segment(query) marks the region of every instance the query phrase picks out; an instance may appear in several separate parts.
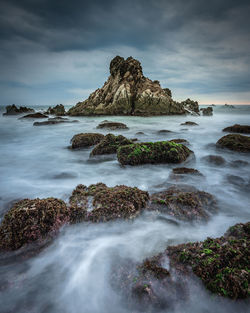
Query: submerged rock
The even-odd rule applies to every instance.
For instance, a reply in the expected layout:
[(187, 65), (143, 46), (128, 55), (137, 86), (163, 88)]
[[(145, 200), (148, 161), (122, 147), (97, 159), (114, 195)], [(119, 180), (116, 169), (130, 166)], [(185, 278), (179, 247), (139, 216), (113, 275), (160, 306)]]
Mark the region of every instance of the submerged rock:
[(163, 134), (170, 133), (173, 131), (162, 129), (164, 130), (160, 130), (156, 132), (159, 134)]
[(180, 167), (179, 168), (175, 168), (171, 171), (173, 171), (173, 174), (177, 175), (188, 174), (193, 175), (197, 175), (202, 176), (202, 174), (197, 170), (192, 168)]
[(150, 115), (173, 114), (184, 114), (185, 112), (183, 105), (172, 100), (169, 90), (162, 89), (159, 82), (150, 80), (143, 75), (142, 68), (140, 62), (130, 57), (125, 60), (125, 59), (117, 55), (110, 63), (110, 75), (103, 87), (98, 89), (90, 95), (88, 99), (82, 102), (79, 102), (67, 112), (71, 115)]
[(68, 210), (65, 203), (61, 200), (53, 198), (49, 198), (45, 199), (35, 199), (33, 200), (25, 199), (18, 202), (6, 213), (0, 227), (0, 250), (16, 250), (27, 244), (34, 242), (41, 242), (45, 240), (50, 236), (53, 236), (63, 224), (67, 223), (69, 219)]
[(104, 137), (104, 135), (103, 134), (95, 133), (81, 133), (73, 136), (73, 137), (71, 140), (71, 145), (72, 149), (77, 149), (87, 147), (98, 144)]
[(180, 163), (186, 160), (191, 153), (194, 153), (185, 146), (181, 144), (176, 144), (175, 142), (165, 141), (158, 142), (153, 142), (137, 143), (119, 147), (117, 153), (118, 161), (123, 165), (137, 165), (149, 163), (151, 164), (164, 163)]
[(228, 132), (243, 133), (250, 134), (250, 126), (248, 125), (243, 125), (235, 124), (235, 125), (227, 127), (223, 129), (224, 132)]
[(209, 219), (210, 215), (218, 210), (216, 202), (214, 198), (211, 194), (201, 191), (200, 191), (193, 187), (185, 186), (173, 186), (166, 190), (161, 192), (155, 193), (151, 195), (151, 203), (148, 209), (168, 214), (178, 219), (186, 221), (205, 221)]
[(19, 106), (21, 107), (19, 108), (14, 104), (12, 105), (10, 105), (6, 106), (6, 112), (2, 114), (5, 115), (15, 115), (24, 113), (33, 112), (34, 112), (34, 110), (30, 108), (26, 107)]
[(226, 164), (226, 160), (222, 157), (218, 155), (209, 155), (205, 156), (201, 159), (204, 161), (207, 163), (208, 163), (218, 166), (224, 165)]
[(33, 119), (36, 118), (34, 119), (39, 118), (48, 118), (48, 116), (43, 114), (44, 113), (36, 112), (38, 113), (34, 113), (26, 115), (20, 118), (20, 119), (29, 118)]
[(180, 125), (191, 126), (198, 126), (198, 124), (194, 122), (190, 121), (186, 121), (185, 123), (181, 123)]
[(218, 140), (216, 144), (218, 147), (225, 148), (236, 151), (241, 152), (250, 152), (250, 137), (237, 134), (232, 134), (224, 136)]
[(131, 144), (133, 144), (133, 141), (128, 139), (122, 135), (116, 136), (112, 134), (107, 134), (106, 136), (102, 138), (102, 139), (94, 148), (91, 153), (91, 156), (98, 155), (109, 154), (113, 154), (117, 153), (117, 149), (121, 146)]
[(205, 116), (212, 116), (213, 114), (213, 108), (211, 107), (206, 107), (208, 108), (203, 108), (202, 110), (202, 114)]
[(148, 193), (137, 188), (128, 187), (123, 185), (112, 187), (107, 187), (105, 184), (100, 183), (87, 187), (83, 185), (78, 185), (70, 198), (70, 202), (71, 222), (73, 223), (83, 221), (81, 220), (96, 222), (103, 222), (119, 218), (126, 219), (131, 219), (139, 215), (146, 206), (149, 198)]
[(96, 127), (100, 129), (106, 128), (111, 130), (122, 129), (128, 129), (128, 128), (125, 124), (117, 122), (114, 122), (104, 121), (100, 123), (100, 124)]
[(49, 107), (46, 113), (47, 114), (60, 116), (64, 116), (67, 115), (65, 109), (64, 105), (60, 104), (59, 104), (54, 107)]
[(249, 165), (249, 162), (242, 160), (235, 160), (230, 162), (230, 166), (236, 168), (243, 167)]
[(168, 141), (173, 142), (179, 144), (179, 143), (184, 144), (189, 144), (189, 142), (188, 141), (184, 139), (179, 138), (177, 139), (172, 139)]
[(65, 120), (51, 119), (47, 121), (37, 122), (33, 123), (33, 126), (37, 126), (52, 125), (64, 123), (75, 123), (80, 121), (76, 120)]

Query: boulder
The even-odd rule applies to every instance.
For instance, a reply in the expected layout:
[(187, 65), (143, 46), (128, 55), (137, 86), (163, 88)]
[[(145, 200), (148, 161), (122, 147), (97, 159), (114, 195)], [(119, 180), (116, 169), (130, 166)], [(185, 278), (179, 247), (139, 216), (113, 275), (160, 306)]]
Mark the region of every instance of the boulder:
[(181, 123), (180, 125), (191, 126), (198, 126), (198, 124), (194, 122), (190, 121), (186, 121), (185, 123)]
[(71, 115), (141, 115), (184, 114), (185, 112), (183, 105), (172, 100), (169, 90), (162, 89), (159, 82), (150, 80), (143, 75), (142, 68), (140, 62), (130, 57), (125, 59), (117, 55), (110, 63), (110, 75), (103, 87), (98, 89), (91, 94), (87, 100), (78, 103), (67, 112)]
[(97, 127), (97, 128), (102, 129), (108, 129), (112, 130), (121, 129), (128, 129), (128, 128), (125, 124), (117, 122), (114, 122), (104, 121), (100, 123)]
[(39, 112), (35, 112), (37, 113), (32, 113), (24, 116), (19, 119), (29, 118), (31, 119), (44, 118), (48, 118), (48, 116), (43, 114)]
[(180, 163), (186, 160), (192, 152), (185, 146), (181, 144), (176, 144), (175, 142), (165, 141), (161, 141), (159, 142), (153, 142), (137, 143), (119, 147), (117, 153), (118, 161), (123, 165), (137, 165), (149, 163), (151, 164), (166, 163)]
[(63, 116), (67, 115), (65, 109), (64, 105), (60, 104), (59, 104), (54, 107), (49, 107), (46, 113), (47, 114), (59, 116)]
[(204, 161), (207, 163), (208, 163), (218, 166), (224, 165), (226, 164), (226, 160), (222, 157), (218, 155), (209, 155), (205, 156), (201, 159)]
[(91, 153), (91, 156), (98, 155), (109, 154), (113, 154), (117, 153), (117, 149), (121, 146), (131, 144), (133, 144), (133, 141), (128, 139), (122, 135), (116, 136), (112, 134), (107, 134), (94, 148)]
[(210, 215), (218, 210), (216, 202), (212, 195), (203, 191), (200, 191), (193, 187), (184, 185), (183, 186), (173, 186), (164, 191), (152, 194), (150, 200), (151, 198), (151, 203), (148, 209), (164, 213), (172, 216), (179, 220), (188, 221), (206, 221), (209, 219)]
[(24, 107), (20, 106), (20, 108), (16, 108), (18, 107), (14, 104), (12, 105), (10, 105), (6, 106), (6, 112), (2, 114), (5, 115), (15, 115), (25, 113), (34, 112), (34, 110), (30, 108), (26, 107)]
[(177, 175), (181, 175), (185, 174), (194, 175), (202, 176), (202, 175), (198, 170), (191, 168), (181, 167), (177, 167), (179, 168), (175, 168), (172, 170), (173, 174)]
[(103, 134), (95, 133), (81, 133), (73, 136), (73, 137), (71, 140), (71, 145), (72, 149), (77, 149), (87, 147), (98, 144), (104, 137), (104, 135)]
[(248, 125), (243, 125), (235, 124), (235, 125), (224, 128), (223, 131), (226, 132), (242, 133), (250, 134), (250, 126)]
[(224, 136), (218, 140), (216, 144), (218, 147), (225, 148), (235, 151), (242, 152), (250, 152), (250, 137), (237, 134), (230, 134), (225, 136)]
[(203, 108), (202, 110), (202, 114), (205, 116), (212, 116), (213, 114), (213, 108), (211, 107), (206, 107), (208, 108)]
[(105, 184), (99, 183), (88, 187), (82, 185), (78, 185), (70, 198), (70, 202), (71, 222), (74, 223), (82, 221), (103, 222), (116, 219), (131, 219), (139, 215), (146, 206), (149, 198), (148, 193), (137, 188), (128, 187), (123, 185), (112, 187), (107, 187)]
[(45, 199), (33, 199), (35, 200), (25, 199), (18, 202), (6, 213), (0, 226), (0, 250), (16, 250), (27, 244), (37, 242), (37, 243), (42, 242), (57, 233), (60, 227), (69, 221), (69, 213), (65, 203), (61, 200), (53, 198), (49, 198)]

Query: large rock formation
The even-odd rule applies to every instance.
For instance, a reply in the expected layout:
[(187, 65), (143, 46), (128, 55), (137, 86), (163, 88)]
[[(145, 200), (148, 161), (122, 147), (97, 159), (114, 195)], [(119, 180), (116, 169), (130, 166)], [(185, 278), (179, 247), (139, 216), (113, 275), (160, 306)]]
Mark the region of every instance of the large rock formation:
[(143, 74), (140, 62), (130, 57), (125, 60), (125, 59), (117, 55), (110, 63), (110, 75), (104, 86), (91, 94), (87, 100), (78, 103), (70, 109), (68, 113), (75, 116), (80, 115), (86, 116), (87, 115), (155, 115), (184, 114), (185, 112), (183, 103), (178, 103), (172, 100), (170, 90), (161, 88), (159, 81), (153, 81), (147, 78)]

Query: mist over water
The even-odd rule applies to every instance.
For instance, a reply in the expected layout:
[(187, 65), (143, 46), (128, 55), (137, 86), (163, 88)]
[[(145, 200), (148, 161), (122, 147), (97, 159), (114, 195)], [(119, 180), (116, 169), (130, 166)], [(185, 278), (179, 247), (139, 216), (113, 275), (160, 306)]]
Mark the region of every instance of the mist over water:
[[(231, 108), (215, 106), (213, 117), (199, 116), (121, 117), (77, 117), (79, 123), (53, 125), (34, 127), (32, 120), (19, 120), (17, 116), (0, 117), (0, 217), (4, 214), (12, 201), (25, 198), (37, 198), (56, 197), (67, 201), (73, 189), (79, 184), (89, 185), (95, 183), (102, 182), (111, 187), (120, 184), (137, 187), (151, 193), (165, 189), (171, 184), (182, 182), (168, 179), (173, 167), (182, 166), (197, 168), (205, 177), (190, 177), (183, 182), (188, 184), (214, 195), (218, 202), (219, 212), (211, 217), (210, 222), (202, 224), (174, 223), (146, 213), (132, 221), (116, 221), (97, 224), (83, 223), (64, 227), (53, 243), (38, 255), (22, 262), (6, 261), (0, 257), (0, 280), (4, 286), (6, 281), (11, 282), (13, 288), (0, 288), (0, 312), (69, 313), (131, 313), (137, 311), (128, 308), (118, 291), (111, 287), (110, 275), (114, 264), (122, 259), (130, 258), (136, 261), (141, 261), (162, 251), (168, 246), (186, 242), (203, 240), (207, 237), (217, 237), (222, 235), (228, 228), (236, 223), (249, 221), (250, 217), (249, 205), (250, 201), (250, 164), (237, 167), (231, 165), (236, 159), (250, 162), (249, 155), (225, 150), (219, 150), (214, 146), (218, 139), (227, 134), (221, 129), (234, 124), (250, 124), (250, 106)], [(181, 165), (146, 165), (134, 167), (120, 167), (115, 155), (98, 158), (88, 158), (92, 148), (75, 151), (68, 149), (73, 134), (91, 132), (121, 134), (129, 138), (137, 138), (141, 141), (155, 141), (182, 138), (189, 141), (189, 148), (194, 151), (196, 157)], [(164, 311), (173, 313), (246, 312), (250, 309), (245, 302), (236, 302), (211, 296), (200, 283), (190, 286), (190, 296), (187, 302), (178, 304), (174, 310)], [(126, 123), (130, 130), (110, 131), (95, 128), (104, 119)], [(216, 166), (205, 162), (202, 158), (210, 154), (222, 156), (226, 161), (226, 165)], [(187, 120), (197, 122), (199, 126), (180, 126)], [(173, 131), (169, 133), (160, 134), (156, 132), (163, 129)], [(138, 136), (136, 132), (145, 132)]]

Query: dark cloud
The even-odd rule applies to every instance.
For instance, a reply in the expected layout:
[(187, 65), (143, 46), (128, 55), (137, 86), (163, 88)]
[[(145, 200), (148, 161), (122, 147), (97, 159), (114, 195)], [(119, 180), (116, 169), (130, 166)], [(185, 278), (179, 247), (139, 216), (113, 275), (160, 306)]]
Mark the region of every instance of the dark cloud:
[[(105, 78), (109, 59), (118, 53), (126, 57), (130, 54), (141, 59), (146, 74), (159, 79), (165, 84), (173, 88), (189, 90), (191, 94), (213, 94), (221, 92), (246, 92), (250, 90), (249, 72), (250, 56), (250, 46), (249, 37), (250, 23), (249, 19), (250, 9), (249, 1), (215, 0), (206, 1), (202, 0), (177, 1), (163, 0), (129, 0), (125, 1), (113, 0), (94, 0), (90, 1), (70, 0), (2, 0), (0, 6), (0, 63), (2, 70), (1, 84), (8, 84), (10, 91), (14, 84), (25, 84), (44, 91), (49, 83), (57, 86), (54, 91), (62, 92), (62, 88), (57, 84), (68, 85), (68, 90), (78, 90), (83, 87), (87, 90), (97, 87)], [(89, 69), (85, 72), (91, 79), (83, 77), (79, 83), (80, 72), (84, 67)], [(64, 94), (63, 99), (71, 97)], [(66, 79), (59, 78), (62, 74)], [(18, 91), (23, 88), (18, 85)], [(1, 100), (7, 101), (7, 96)]]

